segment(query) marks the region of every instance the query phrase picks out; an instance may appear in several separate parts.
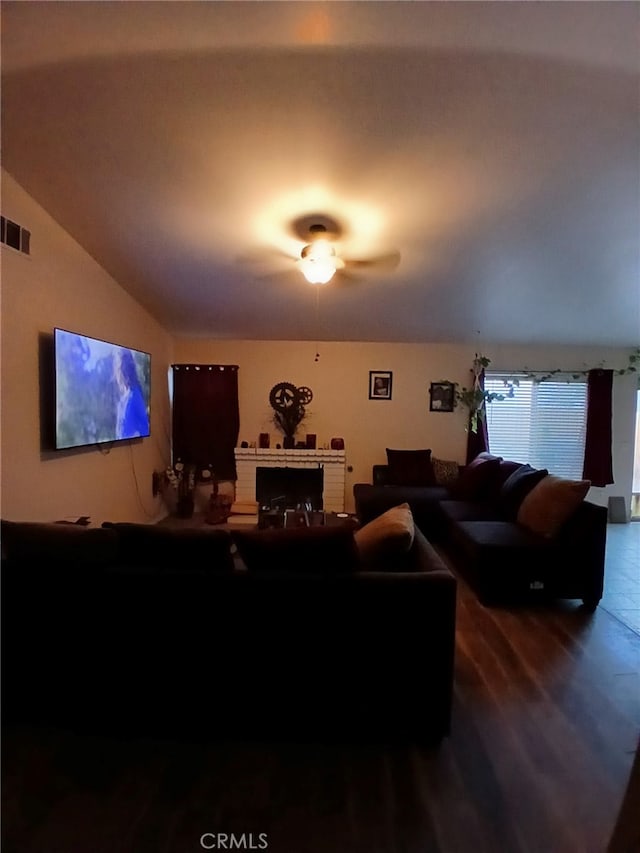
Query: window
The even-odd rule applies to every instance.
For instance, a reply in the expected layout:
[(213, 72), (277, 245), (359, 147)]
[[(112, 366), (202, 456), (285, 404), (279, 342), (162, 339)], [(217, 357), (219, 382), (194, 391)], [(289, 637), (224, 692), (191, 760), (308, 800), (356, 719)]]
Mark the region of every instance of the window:
[[(531, 379), (520, 378), (520, 385), (514, 387), (513, 396), (487, 405), (487, 423), (490, 452), (506, 459), (527, 462), (535, 468), (546, 468), (554, 475), (577, 479), (582, 477), (585, 441), (587, 397), (587, 385), (585, 380), (564, 379), (559, 377), (535, 384)], [(485, 378), (485, 390), (498, 393), (506, 393), (504, 381), (518, 376), (487, 372)]]

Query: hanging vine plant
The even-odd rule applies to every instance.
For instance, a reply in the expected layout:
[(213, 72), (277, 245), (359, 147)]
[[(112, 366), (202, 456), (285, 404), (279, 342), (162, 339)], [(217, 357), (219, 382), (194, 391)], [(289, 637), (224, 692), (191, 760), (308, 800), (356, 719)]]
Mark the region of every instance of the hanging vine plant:
[[(624, 368), (613, 369), (613, 373), (618, 376), (633, 374), (637, 374), (640, 388), (640, 346), (629, 354), (627, 364)], [(521, 378), (530, 380), (537, 384), (541, 383), (553, 378), (558, 374), (562, 374), (566, 375), (569, 373), (560, 369), (554, 369), (545, 373), (532, 371), (525, 367), (522, 373)], [(582, 370), (570, 373), (571, 379), (577, 380), (583, 377), (587, 377), (592, 369), (605, 369), (605, 363), (604, 361), (594, 368), (586, 368)]]
[(469, 428), (473, 433), (477, 433), (478, 423), (486, 417), (486, 405), (496, 401), (504, 400), (506, 396), (513, 396), (513, 387), (517, 382), (509, 383), (509, 390), (507, 394), (485, 391), (481, 385), (481, 377), (483, 372), (491, 363), (491, 359), (483, 355), (476, 353), (472, 365), (473, 383), (471, 388), (461, 387), (458, 383), (454, 383), (455, 390), (454, 395), (455, 405), (461, 405), (469, 410)]
[(456, 387), (455, 398), (457, 403), (469, 409), (469, 427), (473, 433), (477, 433), (479, 421), (484, 421), (486, 414), (486, 405), (495, 401), (505, 400), (505, 395), (498, 393), (485, 391), (480, 388), (476, 389), (474, 388), (470, 389), (464, 388), (458, 389)]
[[(633, 373), (637, 374), (639, 373), (640, 359), (640, 347), (638, 347), (629, 355), (628, 364), (623, 368), (616, 371), (617, 375), (625, 375)], [(640, 383), (640, 376), (639, 381)]]
[(486, 406), (495, 401), (500, 401), (514, 396), (514, 389), (518, 384), (518, 379), (505, 380), (505, 394), (483, 389), (481, 383), (482, 372), (491, 365), (491, 359), (481, 354), (476, 353), (473, 360), (471, 370), (473, 377), (472, 387), (468, 388), (457, 383), (452, 383), (454, 387), (454, 407), (460, 405), (469, 410), (469, 428), (473, 433), (477, 433), (479, 422), (484, 420), (486, 415)]
[[(513, 376), (504, 380), (505, 393), (500, 393), (484, 390), (481, 386), (481, 378), (483, 371), (487, 369), (491, 363), (491, 359), (481, 354), (476, 353), (472, 364), (473, 384), (469, 389), (454, 382), (454, 406), (461, 405), (469, 410), (469, 428), (473, 433), (477, 433), (478, 423), (486, 418), (486, 406), (492, 402), (514, 397), (515, 388), (519, 385), (519, 379), (527, 379), (536, 383), (540, 383), (553, 378), (558, 374), (567, 372), (560, 369), (554, 369), (545, 373), (532, 371), (525, 367), (518, 377)], [(634, 374), (638, 375), (638, 386), (640, 390), (640, 346), (629, 354), (627, 366), (614, 370), (615, 375), (625, 375)], [(590, 369), (571, 373), (572, 380), (578, 379), (582, 376), (588, 376)], [(604, 362), (598, 366), (604, 369)]]
[(637, 347), (629, 356), (628, 363), (625, 368), (615, 371), (619, 375), (636, 374), (637, 380), (637, 387), (640, 391), (640, 347)]

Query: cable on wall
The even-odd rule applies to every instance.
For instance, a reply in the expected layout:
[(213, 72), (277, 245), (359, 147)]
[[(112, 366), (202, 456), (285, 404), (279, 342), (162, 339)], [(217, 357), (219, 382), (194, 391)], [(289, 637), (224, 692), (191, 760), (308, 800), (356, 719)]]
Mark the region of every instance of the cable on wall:
[(145, 517), (151, 520), (155, 519), (156, 513), (149, 513), (143, 501), (134, 462), (133, 445), (129, 444), (131, 467), (133, 478), (134, 479), (136, 496), (140, 507)]

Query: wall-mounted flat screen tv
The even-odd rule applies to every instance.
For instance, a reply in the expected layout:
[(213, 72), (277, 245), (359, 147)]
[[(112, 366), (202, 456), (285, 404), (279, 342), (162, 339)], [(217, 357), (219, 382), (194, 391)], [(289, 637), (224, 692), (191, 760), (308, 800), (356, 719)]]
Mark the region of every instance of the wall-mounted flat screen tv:
[(63, 449), (149, 436), (150, 432), (150, 384), (151, 354), (57, 328), (54, 331), (55, 395), (55, 449)]

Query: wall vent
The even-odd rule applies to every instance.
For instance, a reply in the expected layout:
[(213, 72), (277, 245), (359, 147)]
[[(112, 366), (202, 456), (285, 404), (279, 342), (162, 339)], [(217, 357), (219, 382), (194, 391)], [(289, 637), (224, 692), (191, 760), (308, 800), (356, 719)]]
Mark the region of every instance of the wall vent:
[(26, 229), (1, 215), (0, 220), (0, 242), (27, 255), (30, 255), (30, 241), (31, 233)]

